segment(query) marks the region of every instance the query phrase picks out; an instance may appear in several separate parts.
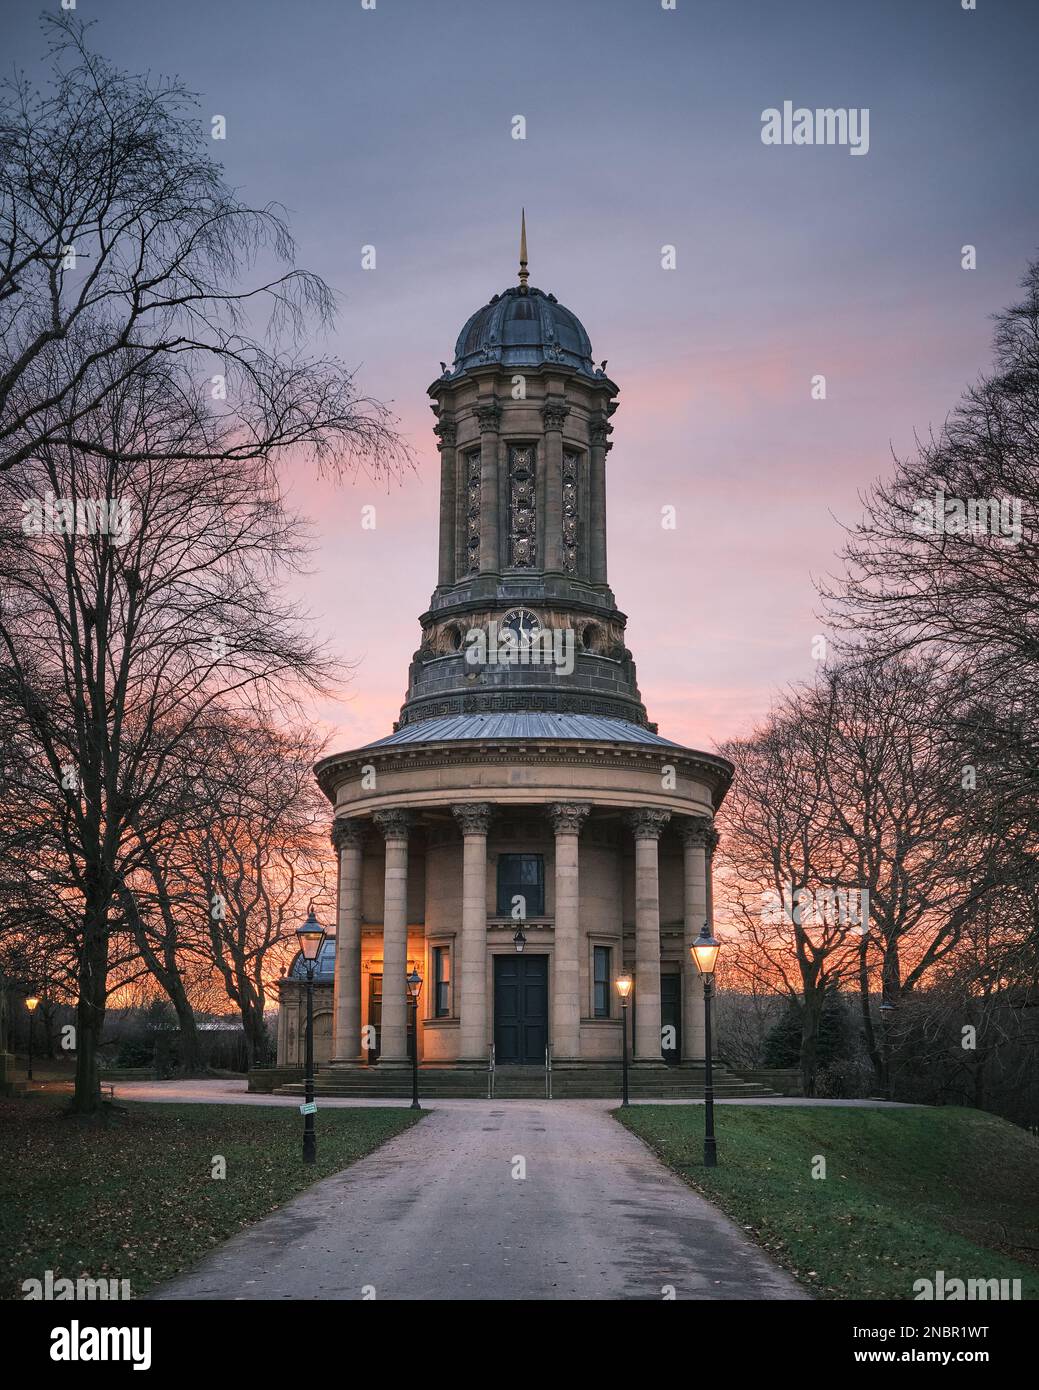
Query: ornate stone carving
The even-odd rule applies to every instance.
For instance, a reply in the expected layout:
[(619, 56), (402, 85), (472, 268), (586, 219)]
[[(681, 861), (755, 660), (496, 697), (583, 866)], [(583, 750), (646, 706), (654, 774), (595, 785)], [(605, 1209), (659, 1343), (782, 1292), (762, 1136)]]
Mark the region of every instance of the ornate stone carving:
[(333, 823), (331, 830), (331, 842), (337, 853), (346, 847), (357, 848), (362, 846), (366, 835), (367, 823), (354, 819), (337, 818)]
[(625, 819), (632, 831), (636, 840), (659, 840), (671, 817), (671, 812), (654, 808), (639, 808), (628, 813)]
[(565, 573), (574, 574), (577, 566), (579, 517), (578, 513), (580, 456), (572, 450), (564, 450), (562, 465), (562, 516), (563, 568)]
[(466, 471), (466, 550), (468, 558), (468, 571), (478, 573), (480, 564), (480, 518), (481, 496), (481, 455), (479, 450), (473, 450), (467, 454)]
[(412, 812), (401, 809), (394, 809), (374, 812), (372, 817), (374, 822), (387, 841), (394, 840), (407, 840), (414, 818)]
[(528, 568), (536, 565), (536, 504), (535, 481), (535, 451), (533, 445), (509, 446), (508, 457), (509, 501), (509, 562), (513, 567)]
[(551, 803), (546, 810), (556, 836), (562, 833), (580, 834), (582, 826), (592, 811), (591, 805), (583, 803)]
[(502, 413), (502, 406), (495, 401), (493, 402), (479, 404), (474, 407), (474, 412), (477, 418), (479, 426), (481, 432), (498, 432)]
[(495, 809), (490, 803), (462, 803), (452, 805), (451, 809), (464, 835), (469, 834), (481, 834), (486, 835)]
[(711, 846), (712, 836), (717, 842), (717, 836), (709, 817), (701, 816), (685, 818), (678, 827), (684, 845), (707, 849)]
[(570, 409), (563, 398), (548, 398), (542, 408), (542, 415), (545, 430), (561, 431), (569, 413)]

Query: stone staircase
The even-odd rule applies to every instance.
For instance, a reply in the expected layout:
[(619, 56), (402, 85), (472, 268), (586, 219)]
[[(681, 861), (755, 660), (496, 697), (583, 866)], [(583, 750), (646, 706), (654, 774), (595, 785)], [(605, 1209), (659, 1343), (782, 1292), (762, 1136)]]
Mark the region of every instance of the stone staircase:
[[(408, 1068), (373, 1067), (325, 1068), (315, 1077), (314, 1098), (410, 1098), (413, 1078)], [(703, 1100), (704, 1090), (704, 1065), (684, 1062), (681, 1066), (632, 1065), (629, 1072), (629, 1096), (633, 1099)], [(556, 1063), (552, 1071), (552, 1096), (556, 1099), (621, 1099), (622, 1073), (620, 1064), (587, 1064), (579, 1066)], [(423, 1099), (488, 1098), (488, 1071), (482, 1068), (432, 1067), (420, 1070), (419, 1093)], [(545, 1069), (534, 1066), (498, 1066), (494, 1075), (494, 1099), (546, 1099)], [(714, 1065), (714, 1093), (717, 1100), (767, 1098), (777, 1095), (769, 1086), (744, 1079), (721, 1062)], [(302, 1097), (305, 1089), (301, 1079), (278, 1085), (273, 1094)]]

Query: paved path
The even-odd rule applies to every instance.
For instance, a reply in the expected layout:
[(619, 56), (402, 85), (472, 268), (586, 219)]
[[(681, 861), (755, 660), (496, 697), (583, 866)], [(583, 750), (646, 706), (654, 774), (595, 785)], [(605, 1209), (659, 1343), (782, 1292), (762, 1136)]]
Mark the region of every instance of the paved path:
[[(786, 1299), (807, 1297), (791, 1277), (771, 1264), (730, 1221), (665, 1168), (643, 1145), (595, 1102), (437, 1102), (417, 1125), (345, 1171), (318, 1183), (274, 1214), (233, 1238), (191, 1273), (166, 1285), (152, 1297), (207, 1299), (361, 1299), (367, 1287), (378, 1300), (663, 1299), (671, 1286), (677, 1299)], [(513, 1177), (519, 1157), (526, 1162), (526, 1178)]]

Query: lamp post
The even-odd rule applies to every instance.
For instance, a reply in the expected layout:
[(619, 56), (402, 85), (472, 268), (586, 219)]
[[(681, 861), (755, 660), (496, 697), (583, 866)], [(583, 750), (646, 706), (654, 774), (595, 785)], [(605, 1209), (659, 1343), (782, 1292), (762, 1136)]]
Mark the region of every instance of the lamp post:
[(712, 935), (706, 920), (699, 936), (689, 949), (703, 982), (705, 1010), (705, 1118), (704, 1167), (717, 1167), (717, 1152), (714, 1128), (712, 1054), (711, 1011), (713, 992), (713, 977), (720, 944)]
[(622, 1106), (626, 1108), (629, 1104), (628, 1079), (628, 1001), (633, 982), (630, 974), (624, 973), (618, 977), (615, 983), (621, 999), (622, 1011)]
[(316, 1135), (314, 1121), (313, 997), (314, 967), (325, 936), (324, 930), (318, 922), (311, 902), (305, 923), (297, 929), (296, 934), (306, 967), (307, 1002), (305, 1052), (305, 1099), (303, 1145), (303, 1163), (310, 1164), (316, 1163)]
[(412, 1079), (413, 1083), (411, 1109), (418, 1110), (422, 1108), (419, 1101), (418, 1086), (418, 1006), (422, 985), (422, 978), (416, 966), (407, 976), (406, 981), (412, 1004), (413, 1014), (412, 1047)]
[(29, 1013), (29, 1036), (28, 1069), (27, 1075), (29, 1081), (33, 1081), (33, 1051), (34, 1031), (33, 1027), (35, 1011), (40, 1001), (37, 996), (28, 996), (25, 1001), (26, 1007)]

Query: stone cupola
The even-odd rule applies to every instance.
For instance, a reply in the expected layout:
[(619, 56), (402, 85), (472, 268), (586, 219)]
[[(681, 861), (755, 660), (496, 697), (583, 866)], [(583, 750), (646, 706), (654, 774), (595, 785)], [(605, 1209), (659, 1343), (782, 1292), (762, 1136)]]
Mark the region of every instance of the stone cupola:
[[(429, 388), (441, 461), (438, 582), (427, 612), (421, 616), (422, 642), (411, 663), (408, 693), (397, 727), (447, 715), (483, 713), (587, 714), (647, 726), (631, 655), (625, 644), (626, 616), (618, 610), (607, 577), (606, 462), (618, 389), (602, 365), (594, 367), (590, 339), (578, 317), (551, 295), (529, 285), (524, 217), (518, 284), (496, 295), (468, 319), (457, 340), (454, 362)], [(466, 656), (467, 634), (493, 625), (572, 634), (574, 662), (569, 672), (544, 664), (475, 663)]]

